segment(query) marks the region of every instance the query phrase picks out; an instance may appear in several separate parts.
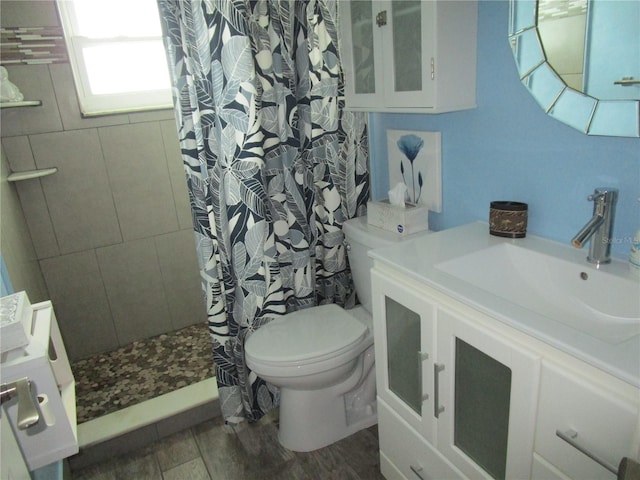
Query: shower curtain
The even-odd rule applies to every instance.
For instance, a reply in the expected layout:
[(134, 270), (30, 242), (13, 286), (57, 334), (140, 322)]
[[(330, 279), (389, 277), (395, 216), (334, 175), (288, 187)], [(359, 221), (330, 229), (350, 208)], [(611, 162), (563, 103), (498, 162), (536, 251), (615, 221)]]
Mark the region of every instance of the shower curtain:
[(345, 220), (364, 213), (368, 197), (367, 136), (365, 116), (343, 110), (343, 78), (338, 54), (337, 7), (336, 0), (198, 0), (158, 0), (172, 84), (179, 139), (189, 190), (222, 413), (227, 424), (257, 420), (279, 402), (278, 390), (249, 371), (244, 360), (244, 341), (263, 324), (284, 313), (324, 303), (348, 304), (353, 301), (353, 288), (343, 240), (342, 225)]

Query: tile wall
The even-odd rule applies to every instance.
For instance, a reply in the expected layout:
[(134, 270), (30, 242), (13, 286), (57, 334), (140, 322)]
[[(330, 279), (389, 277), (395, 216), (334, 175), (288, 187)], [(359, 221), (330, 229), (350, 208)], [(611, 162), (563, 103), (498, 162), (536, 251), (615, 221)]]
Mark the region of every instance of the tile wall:
[(0, 268), (1, 282), (0, 289), (2, 295), (10, 294), (18, 291), (27, 291), (31, 302), (40, 302), (48, 299), (49, 295), (38, 262), (15, 186), (7, 181), (9, 169), (3, 150), (0, 157)]
[[(83, 118), (79, 111), (70, 66), (66, 63), (45, 65), (7, 65), (10, 80), (19, 87), (27, 100), (42, 100), (42, 107), (11, 108), (1, 110), (2, 155), (12, 172), (57, 167), (59, 172), (50, 176), (14, 184), (19, 198), (40, 267), (58, 318), (69, 356), (73, 360), (207, 320), (201, 291), (188, 196), (177, 138), (173, 110)], [(34, 2), (8, 2), (2, 1), (2, 27), (16, 18), (33, 26), (58, 23), (53, 2), (39, 2), (43, 6), (31, 20), (28, 11), (15, 11)]]

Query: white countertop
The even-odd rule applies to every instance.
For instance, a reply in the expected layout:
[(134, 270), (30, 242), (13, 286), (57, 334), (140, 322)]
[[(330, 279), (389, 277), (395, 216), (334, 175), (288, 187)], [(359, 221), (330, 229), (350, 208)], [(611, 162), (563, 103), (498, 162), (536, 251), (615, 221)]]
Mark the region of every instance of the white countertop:
[[(479, 250), (503, 243), (510, 243), (576, 263), (581, 271), (588, 272), (597, 270), (596, 266), (586, 261), (587, 251), (531, 235), (521, 239), (509, 239), (489, 235), (488, 223), (478, 222), (419, 237), (412, 241), (372, 250), (369, 254), (376, 262), (382, 262), (414, 279), (427, 285), (508, 325), (617, 377), (630, 384), (640, 388), (640, 334), (624, 342), (615, 345), (605, 342), (569, 326), (518, 305), (453, 276), (435, 267), (439, 263)], [(615, 259), (611, 263), (600, 267), (600, 271), (635, 280), (634, 274), (630, 270), (627, 262)], [(640, 287), (637, 298), (640, 303)]]

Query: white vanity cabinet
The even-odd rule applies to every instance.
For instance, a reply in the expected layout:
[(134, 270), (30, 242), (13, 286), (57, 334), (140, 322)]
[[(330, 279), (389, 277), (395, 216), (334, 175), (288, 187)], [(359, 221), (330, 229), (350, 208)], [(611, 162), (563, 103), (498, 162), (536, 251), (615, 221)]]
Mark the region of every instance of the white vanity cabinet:
[[(598, 459), (615, 471), (623, 457), (640, 458), (639, 389), (515, 329), (425, 284), (416, 281), (390, 265), (378, 261), (372, 272), (374, 330), (376, 353), (381, 470), (386, 479), (448, 479), (452, 478), (509, 479), (616, 479), (616, 474), (599, 464)], [(570, 443), (560, 437), (568, 436)]]
[(375, 337), (381, 459), (382, 474), (389, 478), (527, 478), (531, 470), (540, 358), (511, 338), (498, 335), (479, 314), (469, 317), (467, 312), (444, 306), (441, 301), (388, 272), (382, 273), (374, 269), (372, 273), (374, 300), (374, 333)]
[(339, 2), (340, 28), (340, 50), (345, 76), (345, 98), (347, 108), (352, 110), (435, 113), (475, 108), (476, 73), (477, 2), (473, 0), (433, 0), (429, 1), (411, 0), (351, 0)]

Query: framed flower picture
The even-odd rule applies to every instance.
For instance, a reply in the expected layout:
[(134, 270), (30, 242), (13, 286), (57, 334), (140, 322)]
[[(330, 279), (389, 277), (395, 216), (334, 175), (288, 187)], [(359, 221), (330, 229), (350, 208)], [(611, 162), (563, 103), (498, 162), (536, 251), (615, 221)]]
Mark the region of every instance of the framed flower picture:
[(441, 173), (441, 132), (387, 130), (387, 140), (389, 179), (389, 185), (391, 189), (399, 183), (404, 183), (407, 188), (407, 202), (426, 206), (433, 212), (442, 212)]

